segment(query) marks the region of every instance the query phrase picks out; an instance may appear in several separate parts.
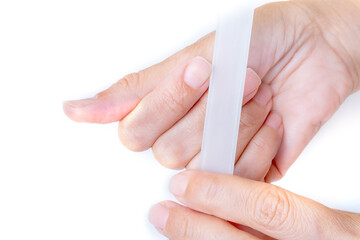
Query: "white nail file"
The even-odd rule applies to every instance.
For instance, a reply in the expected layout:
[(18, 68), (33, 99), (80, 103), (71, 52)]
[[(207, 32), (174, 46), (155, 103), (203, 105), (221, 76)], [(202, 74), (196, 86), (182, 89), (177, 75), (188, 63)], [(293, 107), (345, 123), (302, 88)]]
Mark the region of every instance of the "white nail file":
[(200, 161), (200, 170), (205, 171), (228, 174), (233, 174), (242, 105), (249, 52), (252, 27), (253, 20), (254, 8), (249, 6), (243, 6), (229, 14), (220, 16), (216, 32), (215, 43), (212, 65), (213, 65), (213, 70), (210, 81), (206, 113)]

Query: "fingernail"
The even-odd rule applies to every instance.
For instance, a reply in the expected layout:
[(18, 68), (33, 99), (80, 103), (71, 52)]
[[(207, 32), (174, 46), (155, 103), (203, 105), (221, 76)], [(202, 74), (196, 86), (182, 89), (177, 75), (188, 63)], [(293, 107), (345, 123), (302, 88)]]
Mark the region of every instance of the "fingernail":
[(280, 128), (282, 121), (281, 116), (276, 113), (271, 113), (267, 119), (265, 123), (265, 125), (269, 126), (274, 129), (277, 130)]
[(176, 175), (172, 178), (170, 182), (169, 189), (172, 194), (176, 196), (181, 197), (183, 196), (186, 190), (188, 182), (188, 176), (187, 176), (182, 173)]
[(261, 85), (258, 91), (253, 99), (259, 104), (263, 106), (266, 106), (269, 101), (271, 100), (272, 96), (272, 92), (270, 86), (266, 85)]
[(161, 233), (163, 233), (165, 228), (166, 224), (169, 214), (169, 210), (164, 204), (160, 203), (155, 205), (150, 209), (149, 216), (149, 220), (152, 225)]
[(83, 99), (79, 100), (66, 101), (63, 103), (64, 105), (65, 106), (73, 108), (83, 108), (96, 102), (97, 98), (96, 97), (92, 97), (92, 98)]
[(209, 78), (212, 70), (211, 65), (207, 60), (199, 56), (199, 57), (194, 58), (188, 65), (184, 73), (184, 80), (187, 85), (194, 89), (199, 89)]
[(247, 70), (245, 86), (245, 91), (244, 89), (245, 97), (244, 95), (245, 99), (248, 95), (250, 95), (256, 91), (258, 91), (257, 90), (261, 84), (261, 82), (262, 82), (260, 78), (253, 69), (249, 68)]

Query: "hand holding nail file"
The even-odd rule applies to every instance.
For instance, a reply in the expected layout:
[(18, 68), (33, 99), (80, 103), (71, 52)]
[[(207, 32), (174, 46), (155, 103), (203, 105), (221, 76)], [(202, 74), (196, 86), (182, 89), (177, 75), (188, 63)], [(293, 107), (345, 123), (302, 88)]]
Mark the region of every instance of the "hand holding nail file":
[(201, 154), (200, 170), (228, 174), (233, 174), (241, 112), (248, 59), (253, 19), (254, 8), (244, 5), (229, 15), (224, 15), (220, 16), (216, 32), (213, 60), (213, 71), (210, 80), (209, 90), (202, 145)]

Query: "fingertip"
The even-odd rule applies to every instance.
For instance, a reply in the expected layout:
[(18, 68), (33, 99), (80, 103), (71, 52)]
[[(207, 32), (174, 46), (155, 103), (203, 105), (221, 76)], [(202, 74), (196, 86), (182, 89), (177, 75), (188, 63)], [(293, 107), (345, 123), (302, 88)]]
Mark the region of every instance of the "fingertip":
[(283, 176), (281, 172), (279, 170), (274, 164), (275, 163), (273, 163), (270, 168), (265, 178), (264, 179), (265, 182), (268, 183), (272, 183), (280, 180)]
[(103, 124), (115, 122), (121, 120), (133, 110), (138, 103), (140, 99), (134, 97), (132, 98), (122, 99), (108, 98), (95, 96), (91, 98), (79, 100), (65, 101), (63, 103), (63, 110), (66, 116), (67, 116), (74, 121), (79, 122), (96, 123)]
[(150, 223), (162, 234), (164, 234), (165, 229), (168, 217), (169, 217), (169, 204), (171, 204), (170, 201), (166, 201), (159, 203), (152, 206), (149, 212), (148, 217)]
[(262, 106), (267, 106), (270, 101), (271, 101), (273, 96), (271, 88), (268, 84), (261, 84), (256, 94), (253, 99), (256, 102)]
[(74, 121), (81, 122), (83, 117), (82, 118), (83, 112), (82, 114), (82, 109), (85, 105), (85, 102), (87, 102), (87, 100), (76, 100), (74, 101), (64, 101), (63, 104), (63, 110), (66, 116), (72, 120)]
[(254, 87), (257, 88), (261, 85), (262, 81), (258, 74), (251, 68), (247, 68), (247, 78), (252, 79), (253, 79), (254, 85), (258, 87)]
[(260, 78), (254, 70), (250, 68), (247, 69), (245, 85), (244, 90), (244, 104), (254, 97), (258, 90), (262, 82)]
[(76, 100), (72, 100), (64, 101), (63, 103), (70, 107), (75, 108), (83, 108), (96, 102), (97, 98), (97, 96), (94, 96), (94, 97), (83, 99)]
[(211, 64), (204, 58), (199, 56), (191, 60), (187, 66), (184, 73), (184, 80), (187, 85), (194, 89), (200, 89), (204, 84), (208, 82), (207, 80), (209, 79), (212, 69), (212, 68)]
[(282, 126), (282, 120), (281, 116), (277, 113), (276, 112), (272, 112), (267, 119), (265, 123), (265, 125), (266, 125), (272, 128), (277, 131), (281, 131), (280, 130)]
[(186, 168), (188, 171), (191, 170), (196, 170), (200, 168), (200, 153), (196, 154), (198, 155), (194, 155), (196, 156), (192, 158), (186, 166)]
[(177, 197), (178, 197), (182, 198), (187, 188), (188, 182), (189, 182), (189, 178), (188, 174), (181, 173), (179, 174), (178, 174), (173, 177), (172, 178), (169, 185), (169, 189), (172, 194)]
[(101, 120), (96, 118), (95, 109), (98, 104), (98, 100), (96, 96), (95, 97), (84, 99), (78, 100), (64, 101), (63, 104), (63, 110), (66, 116), (70, 118), (72, 120), (78, 122), (98, 122)]

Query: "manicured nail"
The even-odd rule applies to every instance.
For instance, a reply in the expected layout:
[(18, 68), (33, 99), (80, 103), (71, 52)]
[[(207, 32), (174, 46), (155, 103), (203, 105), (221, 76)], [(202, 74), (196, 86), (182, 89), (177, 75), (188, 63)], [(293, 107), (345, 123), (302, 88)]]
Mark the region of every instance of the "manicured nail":
[(149, 220), (152, 225), (161, 233), (163, 234), (169, 214), (169, 210), (168, 207), (161, 203), (155, 205), (150, 209), (149, 216)]
[(245, 86), (244, 94), (245, 94), (244, 98), (245, 98), (250, 95), (254, 93), (258, 89), (262, 82), (260, 78), (253, 69), (249, 68), (247, 70)]
[(92, 97), (92, 98), (83, 99), (79, 100), (66, 101), (62, 104), (64, 104), (64, 106), (74, 108), (83, 108), (96, 102), (97, 98), (96, 97)]
[(176, 175), (171, 179), (169, 189), (172, 194), (176, 196), (181, 197), (183, 196), (186, 190), (188, 182), (188, 176), (182, 173)]
[(280, 128), (282, 122), (282, 118), (276, 113), (272, 112), (267, 119), (265, 123), (265, 125), (269, 126), (274, 129), (277, 130)]
[(194, 89), (199, 89), (209, 78), (212, 70), (211, 65), (207, 60), (199, 56), (199, 57), (194, 58), (188, 65), (184, 73), (184, 80), (187, 85)]
[(98, 102), (96, 97), (92, 97), (94, 98), (89, 98), (85, 99), (68, 101), (63, 102), (63, 109), (66, 115), (73, 119), (77, 119), (77, 121), (82, 121), (84, 116), (85, 114), (86, 116), (86, 110), (92, 107), (93, 106)]
[(272, 97), (272, 93), (271, 88), (267, 85), (261, 85), (258, 91), (253, 99), (258, 103), (263, 106), (266, 106), (271, 99)]

